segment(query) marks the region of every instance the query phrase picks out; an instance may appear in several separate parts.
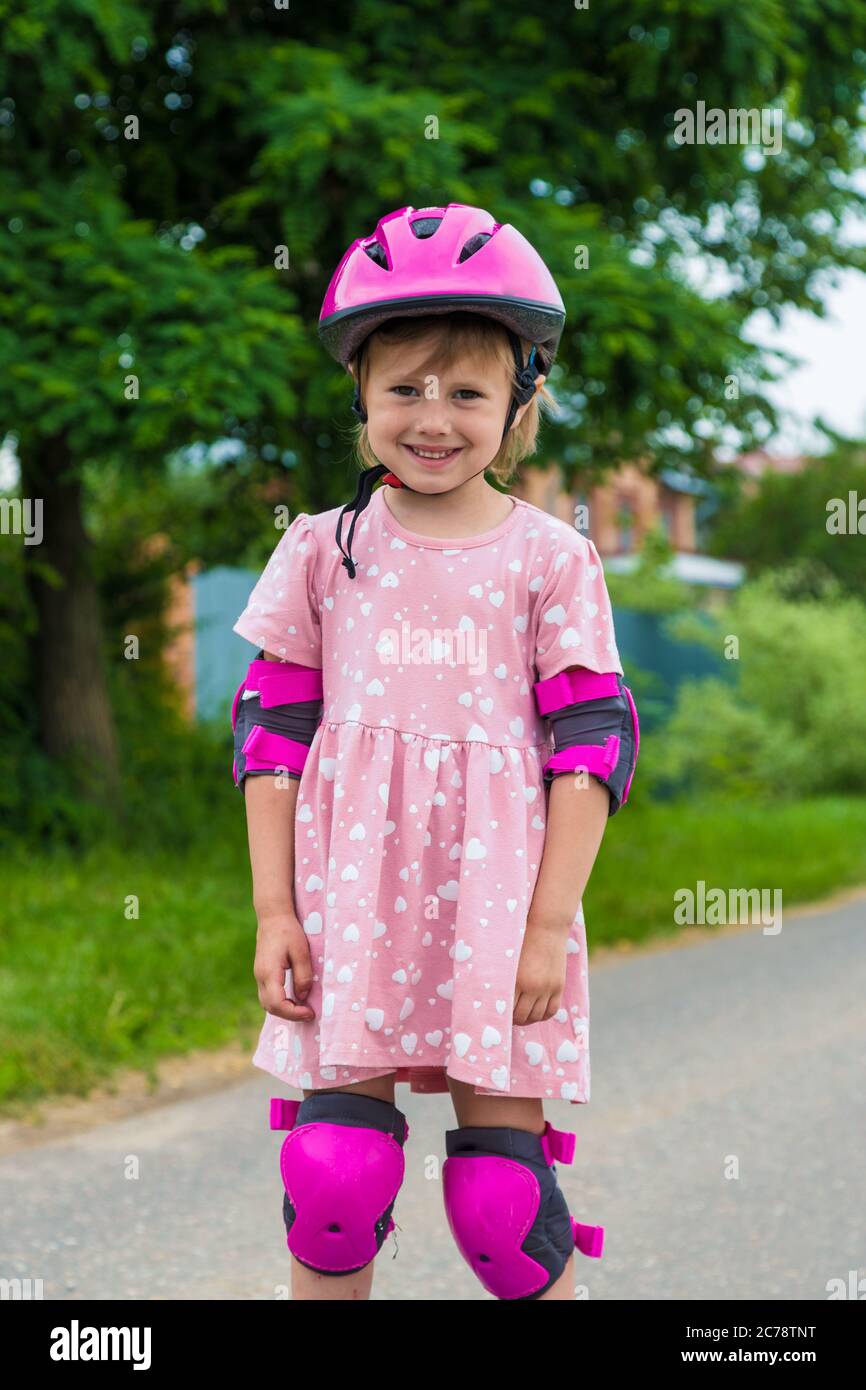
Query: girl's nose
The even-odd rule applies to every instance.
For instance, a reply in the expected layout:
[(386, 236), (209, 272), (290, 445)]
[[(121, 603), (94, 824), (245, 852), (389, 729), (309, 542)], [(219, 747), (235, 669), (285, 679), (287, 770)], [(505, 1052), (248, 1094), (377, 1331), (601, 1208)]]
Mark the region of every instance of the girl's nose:
[(434, 397), (429, 399), (422, 396), (419, 401), (415, 424), (419, 431), (426, 432), (447, 433), (450, 429), (450, 421), (447, 401)]

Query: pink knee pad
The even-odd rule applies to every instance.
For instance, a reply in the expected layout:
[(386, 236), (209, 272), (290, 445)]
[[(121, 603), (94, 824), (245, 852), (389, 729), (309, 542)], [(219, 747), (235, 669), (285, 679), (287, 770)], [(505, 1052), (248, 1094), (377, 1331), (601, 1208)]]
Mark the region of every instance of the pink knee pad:
[(271, 1097), (270, 1128), (290, 1131), (281, 1147), (280, 1166), (285, 1191), (283, 1205), (288, 1249), (305, 1266), (319, 1273), (337, 1276), (358, 1272), (374, 1258), (393, 1226), (392, 1211), (405, 1171), (403, 1146), (410, 1130), (405, 1117), (391, 1102), (344, 1092), (319, 1092), (301, 1102)]
[(443, 1169), (443, 1192), (448, 1222), (460, 1252), (486, 1289), (501, 1300), (535, 1300), (558, 1280), (574, 1247), (596, 1259), (602, 1255), (603, 1227), (586, 1225), (573, 1220), (556, 1178), (554, 1160), (572, 1163), (576, 1136), (553, 1129), (548, 1121), (542, 1136), (514, 1128), (464, 1127), (445, 1132), (447, 1157)]

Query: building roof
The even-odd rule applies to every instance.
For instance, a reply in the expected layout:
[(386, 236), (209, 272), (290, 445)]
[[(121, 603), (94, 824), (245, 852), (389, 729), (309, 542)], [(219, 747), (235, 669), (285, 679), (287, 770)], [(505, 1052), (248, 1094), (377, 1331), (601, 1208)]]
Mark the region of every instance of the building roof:
[(709, 480), (694, 477), (680, 470), (672, 468), (664, 468), (658, 472), (658, 479), (672, 490), (678, 492), (696, 495), (708, 495), (714, 491), (714, 485)]
[(735, 462), (740, 472), (753, 477), (759, 477), (764, 473), (770, 471), (782, 474), (795, 474), (801, 472), (808, 462), (806, 455), (774, 455), (764, 449), (759, 449), (739, 455)]
[[(740, 563), (696, 553), (679, 551), (674, 554), (669, 566), (662, 571), (665, 577), (677, 579), (690, 584), (701, 584), (718, 588), (736, 588), (744, 581), (746, 567)], [(604, 571), (612, 573), (630, 573), (636, 568), (639, 558), (637, 554), (611, 555), (603, 557)]]

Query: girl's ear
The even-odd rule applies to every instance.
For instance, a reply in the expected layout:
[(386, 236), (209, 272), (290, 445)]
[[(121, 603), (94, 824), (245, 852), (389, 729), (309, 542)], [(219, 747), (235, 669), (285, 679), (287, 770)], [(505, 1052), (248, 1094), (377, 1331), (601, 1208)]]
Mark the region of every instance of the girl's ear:
[[(516, 428), (529, 408), (531, 400), (518, 407), (511, 428)], [(537, 392), (543, 384), (546, 378), (543, 374), (539, 374), (534, 380), (534, 384)]]

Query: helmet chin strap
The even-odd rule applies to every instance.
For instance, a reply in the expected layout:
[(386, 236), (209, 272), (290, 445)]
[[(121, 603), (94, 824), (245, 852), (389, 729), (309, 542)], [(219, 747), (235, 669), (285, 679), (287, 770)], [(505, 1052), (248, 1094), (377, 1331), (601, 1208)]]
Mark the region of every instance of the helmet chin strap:
[[(387, 484), (417, 492), (384, 465), (380, 464), (363, 471), (360, 475), (355, 497), (341, 509), (336, 528), (336, 541), (344, 557), (342, 563), (351, 578), (355, 577), (356, 567), (351, 555), (352, 540), (358, 516), (368, 505), (374, 484), (381, 479)], [(519, 337), (507, 329), (514, 355), (517, 374), (502, 436), (503, 441), (513, 424), (517, 409), (531, 400), (536, 390), (535, 379), (539, 369), (535, 365), (536, 347), (532, 347), (527, 363), (523, 363)], [(363, 423), (367, 422), (367, 413), (360, 399), (360, 369), (364, 343), (362, 343), (357, 352), (355, 388), (352, 407), (357, 418)], [(341, 535), (343, 518), (347, 511), (353, 512), (347, 539), (347, 550), (343, 551)], [(450, 491), (486, 471), (487, 465), (445, 491)]]

